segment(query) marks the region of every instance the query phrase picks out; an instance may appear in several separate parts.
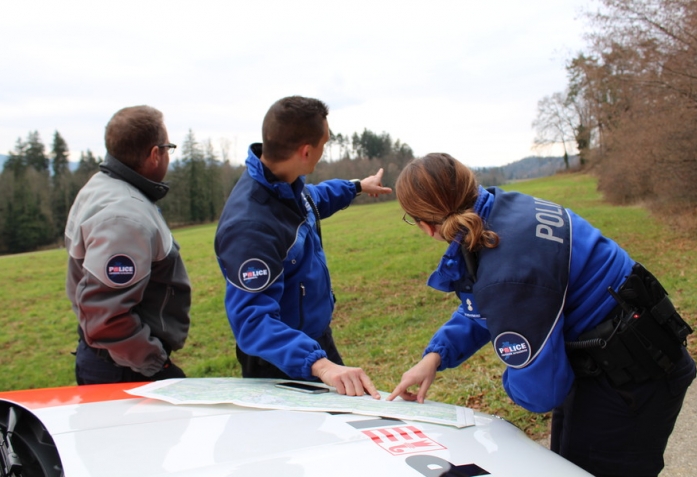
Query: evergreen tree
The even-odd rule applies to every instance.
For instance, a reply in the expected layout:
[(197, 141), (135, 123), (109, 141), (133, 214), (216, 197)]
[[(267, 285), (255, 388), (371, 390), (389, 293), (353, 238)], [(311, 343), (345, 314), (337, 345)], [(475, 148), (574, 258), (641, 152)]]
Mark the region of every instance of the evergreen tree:
[(24, 152), (25, 160), (27, 165), (32, 167), (39, 172), (48, 171), (50, 162), (45, 152), (45, 147), (40, 138), (38, 131), (29, 132), (26, 143), (26, 148)]
[(222, 210), (225, 198), (223, 194), (221, 172), (221, 163), (218, 159), (210, 139), (205, 144), (205, 152), (204, 158), (206, 162), (205, 177), (206, 175), (206, 187), (205, 187), (207, 207), (207, 212), (206, 221), (213, 221), (217, 219)]
[(188, 184), (188, 190), (189, 212), (188, 221), (192, 223), (197, 223), (204, 222), (207, 216), (206, 167), (206, 163), (203, 151), (198, 143), (192, 130), (189, 131), (182, 147), (182, 162), (184, 163), (185, 175), (185, 180)]
[(58, 176), (69, 170), (69, 152), (67, 144), (58, 131), (55, 130), (52, 147), (52, 154), (53, 172), (54, 176)]
[(356, 133), (353, 134), (352, 139), (352, 146), (358, 157), (365, 157), (372, 159), (379, 157), (384, 157), (388, 155), (392, 152), (392, 143), (390, 135), (385, 132), (379, 135), (367, 129), (364, 129), (360, 136)]
[(72, 186), (73, 182), (68, 160), (69, 152), (67, 144), (57, 130), (54, 134), (51, 154), (53, 167), (51, 202), (54, 228), (54, 234), (56, 238), (62, 237), (67, 220), (69, 210), (77, 192)]
[(171, 227), (188, 223), (189, 212), (188, 195), (188, 187), (185, 180), (186, 174), (184, 164), (180, 159), (170, 164), (169, 170), (165, 178), (170, 188), (168, 193), (165, 198), (158, 202), (163, 215)]
[(9, 159), (4, 163), (3, 171), (11, 171), (16, 177), (22, 174), (26, 168), (27, 164), (25, 158), (27, 145), (19, 137), (16, 142), (14, 151), (9, 152)]
[(78, 189), (82, 187), (89, 179), (95, 173), (99, 171), (99, 165), (102, 161), (102, 158), (96, 158), (89, 149), (85, 152), (81, 152), (77, 170), (75, 174)]
[(54, 237), (50, 217), (46, 211), (48, 188), (48, 182), (45, 175), (30, 169), (19, 176), (13, 177), (13, 190), (8, 202), (4, 208), (4, 219), (2, 225), (2, 240), (9, 253), (20, 253), (35, 250), (39, 247), (51, 243)]

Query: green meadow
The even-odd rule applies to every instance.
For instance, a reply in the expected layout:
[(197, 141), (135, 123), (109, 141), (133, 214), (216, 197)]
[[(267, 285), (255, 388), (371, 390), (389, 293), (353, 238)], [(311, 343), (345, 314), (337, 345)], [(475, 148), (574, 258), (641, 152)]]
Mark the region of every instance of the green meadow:
[[(459, 304), (455, 296), (430, 289), (425, 284), (446, 246), (401, 221), (402, 213), (396, 201), (380, 203), (353, 206), (322, 222), (323, 237), (337, 301), (333, 324), (335, 338), (347, 364), (364, 368), (381, 390), (390, 391), (399, 381), (402, 373), (418, 361), (430, 337)], [(76, 321), (64, 292), (66, 252), (62, 249), (0, 257), (0, 391), (75, 384), (72, 352), (77, 344)], [(591, 175), (563, 174), (548, 178), (511, 184), (503, 188), (517, 190), (570, 207), (616, 241), (661, 279), (685, 319), (697, 329), (697, 239), (679, 231), (666, 229), (639, 206), (621, 207), (604, 204)], [(173, 230), (180, 245), (194, 289), (190, 335), (185, 348), (172, 357), (191, 377), (241, 376), (234, 352), (234, 340), (223, 309), (224, 282), (213, 252), (215, 224)], [(503, 391), (500, 380), (504, 367), (488, 345), (458, 368), (439, 373), (428, 398), (470, 407), (507, 418), (535, 438), (547, 433), (549, 414), (532, 414), (513, 404)], [(693, 355), (697, 355), (697, 340), (691, 335), (689, 345)]]

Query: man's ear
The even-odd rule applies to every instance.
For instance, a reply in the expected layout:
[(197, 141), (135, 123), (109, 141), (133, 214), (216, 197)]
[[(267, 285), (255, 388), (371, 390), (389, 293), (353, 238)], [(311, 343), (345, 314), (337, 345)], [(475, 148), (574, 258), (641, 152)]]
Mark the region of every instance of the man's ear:
[(307, 163), (310, 157), (311, 148), (312, 147), (308, 144), (300, 146), (297, 150), (297, 158), (299, 159), (299, 163), (303, 165)]
[(145, 177), (149, 176), (150, 171), (156, 170), (158, 166), (161, 159), (158, 146), (153, 146), (147, 158), (143, 162), (141, 166), (137, 172)]

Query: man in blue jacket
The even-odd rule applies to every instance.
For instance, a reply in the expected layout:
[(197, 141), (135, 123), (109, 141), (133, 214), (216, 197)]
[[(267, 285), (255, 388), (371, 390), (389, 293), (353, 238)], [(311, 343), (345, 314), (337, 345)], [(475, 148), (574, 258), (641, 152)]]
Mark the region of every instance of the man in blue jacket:
[(220, 219), (215, 239), (215, 250), (223, 274), (227, 282), (225, 305), (229, 321), (237, 342), (237, 355), (244, 377), (319, 380), (337, 389), (340, 394), (361, 396), (367, 393), (378, 399), (380, 395), (363, 369), (345, 366), (333, 340), (330, 324), (335, 300), (321, 240), (320, 220), (348, 206), (355, 197), (362, 192), (375, 196), (392, 192), (381, 184), (383, 170), (362, 180), (329, 180), (316, 185), (305, 185), (304, 176), (312, 172), (322, 156), (329, 134), (327, 106), (319, 100), (297, 96), (282, 98), (272, 105), (264, 119), (262, 129), (263, 144), (251, 144), (246, 162), (247, 168), (229, 197)]

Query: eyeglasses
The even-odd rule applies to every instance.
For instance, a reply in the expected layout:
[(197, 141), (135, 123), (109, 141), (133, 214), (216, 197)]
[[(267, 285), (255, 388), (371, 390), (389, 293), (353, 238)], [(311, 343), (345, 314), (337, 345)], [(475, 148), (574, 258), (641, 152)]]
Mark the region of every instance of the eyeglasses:
[(415, 225), (419, 222), (421, 222), (421, 219), (414, 217), (411, 216), (406, 213), (405, 213), (402, 218), (403, 221), (409, 225)]
[(165, 144), (157, 145), (158, 148), (165, 148), (169, 149), (169, 153), (172, 154), (177, 147), (177, 145), (170, 143)]

